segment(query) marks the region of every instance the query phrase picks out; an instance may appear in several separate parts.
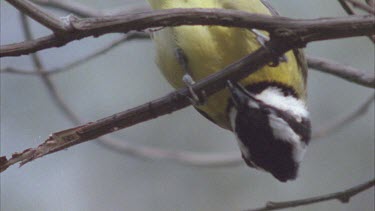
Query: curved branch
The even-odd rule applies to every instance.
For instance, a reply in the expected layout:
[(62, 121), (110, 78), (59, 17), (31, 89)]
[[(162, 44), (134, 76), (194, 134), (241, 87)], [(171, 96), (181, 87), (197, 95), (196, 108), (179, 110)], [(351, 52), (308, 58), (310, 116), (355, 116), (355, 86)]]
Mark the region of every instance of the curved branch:
[(373, 179), (367, 182), (340, 192), (332, 193), (320, 196), (309, 198), (308, 198), (297, 200), (282, 202), (269, 202), (263, 207), (254, 209), (246, 210), (249, 211), (266, 211), (290, 208), (306, 205), (316, 203), (332, 200), (338, 200), (343, 203), (348, 203), (350, 199), (354, 196), (371, 188), (375, 185), (375, 179)]
[[(337, 18), (326, 18), (311, 20), (299, 20), (276, 16), (268, 16), (237, 11), (220, 9), (173, 9), (169, 10), (164, 10), (124, 15), (70, 20), (70, 25), (71, 29), (67, 30), (63, 35), (51, 35), (30, 41), (6, 45), (0, 47), (0, 57), (9, 56), (18, 56), (31, 53), (49, 48), (62, 46), (72, 41), (91, 36), (99, 36), (105, 34), (117, 32), (124, 33), (134, 30), (143, 30), (148, 28), (159, 27), (185, 25), (214, 25), (229, 26), (251, 28), (256, 28), (272, 32), (277, 29), (287, 29), (291, 30), (299, 36), (303, 36), (306, 42), (316, 41), (323, 39), (331, 39), (358, 36), (371, 35), (375, 33), (372, 16), (356, 16)], [(311, 33), (315, 31), (318, 33)]]

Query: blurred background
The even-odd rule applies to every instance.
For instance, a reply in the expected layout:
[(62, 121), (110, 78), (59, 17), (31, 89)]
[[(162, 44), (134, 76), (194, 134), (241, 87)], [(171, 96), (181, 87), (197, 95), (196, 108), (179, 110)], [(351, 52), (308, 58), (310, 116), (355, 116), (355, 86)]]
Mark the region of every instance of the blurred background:
[[(343, 190), (374, 178), (374, 108), (372, 104), (368, 113), (331, 136), (313, 140), (309, 147), (297, 180), (286, 184), (280, 183), (268, 174), (248, 168), (244, 165), (230, 167), (210, 168), (186, 166), (172, 161), (140, 159), (130, 155), (116, 153), (101, 146), (93, 141), (78, 145), (35, 161), (20, 168), (13, 166), (1, 174), (1, 211), (34, 210), (182, 210), (240, 210), (262, 206), (268, 201), (282, 201), (314, 196)], [(125, 43), (102, 55), (69, 71), (52, 76), (52, 80), (68, 105), (85, 121), (93, 121), (162, 96), (172, 90), (158, 71), (154, 61), (153, 44), (148, 40), (139, 40)], [(38, 77), (3, 73), (1, 77), (1, 155), (10, 155), (41, 143), (53, 132), (74, 126), (56, 106)], [(110, 135), (135, 145), (143, 145), (171, 150), (183, 150), (203, 153), (216, 152), (239, 152), (233, 134), (217, 127), (201, 116), (193, 108), (188, 108)], [(314, 128), (331, 123), (337, 118), (353, 111), (373, 94), (373, 90), (359, 86), (326, 74), (311, 70), (309, 81), (309, 104)], [(374, 71), (374, 46), (367, 38), (353, 38), (339, 40), (310, 43), (305, 51), (310, 55), (324, 57), (368, 71)], [(93, 52), (121, 36), (117, 33), (95, 38), (89, 38), (73, 42), (63, 47), (45, 50), (38, 53), (47, 69), (59, 67)], [(282, 15), (295, 18), (314, 18), (347, 15), (337, 2), (324, 0), (306, 1), (297, 0), (279, 1), (271, 1)], [(6, 2), (1, 1), (1, 45), (24, 41), (19, 13)], [(374, 188), (352, 198), (349, 204), (341, 204), (337, 200), (296, 208), (304, 211), (327, 210), (358, 210), (369, 211), (374, 210)], [(145, 1), (129, 0), (82, 0), (76, 1), (97, 9), (133, 8), (146, 5)], [(29, 70), (34, 68), (29, 56), (1, 58), (1, 68), (12, 67)], [(49, 31), (32, 21), (31, 26), (35, 37), (47, 35)], [(57, 16), (65, 16), (69, 13), (48, 9)]]

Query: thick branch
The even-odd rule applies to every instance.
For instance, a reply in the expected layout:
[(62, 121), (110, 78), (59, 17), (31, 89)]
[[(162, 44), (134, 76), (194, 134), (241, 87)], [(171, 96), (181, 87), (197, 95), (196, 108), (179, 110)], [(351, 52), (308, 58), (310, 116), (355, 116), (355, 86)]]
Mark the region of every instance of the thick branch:
[(19, 43), (6, 45), (0, 47), (0, 57), (9, 56), (18, 56), (49, 48), (62, 46), (74, 40), (78, 40), (90, 36), (99, 36), (104, 34), (116, 32), (124, 33), (134, 30), (143, 30), (147, 28), (184, 25), (194, 25), (198, 24), (207, 25), (217, 25), (228, 26), (263, 29), (271, 32), (279, 28), (293, 30), (297, 35), (302, 36), (309, 35), (306, 41), (316, 41), (322, 39), (329, 39), (342, 38), (356, 36), (371, 35), (375, 33), (372, 16), (355, 16), (339, 18), (327, 18), (312, 20), (299, 20), (280, 17), (274, 17), (256, 14), (251, 14), (240, 11), (217, 9), (174, 9), (167, 10), (147, 12), (125, 15), (80, 19), (72, 20), (71, 25), (71, 30), (65, 32), (63, 36), (50, 35), (31, 41), (27, 41)]
[(249, 211), (265, 211), (276, 210), (280, 209), (291, 208), (305, 205), (322, 202), (332, 200), (338, 200), (343, 203), (348, 203), (351, 198), (356, 195), (360, 193), (369, 189), (375, 185), (375, 179), (371, 179), (373, 180), (367, 182), (340, 192), (333, 193), (320, 196), (309, 198), (297, 200), (284, 202), (268, 202), (265, 207), (248, 210)]

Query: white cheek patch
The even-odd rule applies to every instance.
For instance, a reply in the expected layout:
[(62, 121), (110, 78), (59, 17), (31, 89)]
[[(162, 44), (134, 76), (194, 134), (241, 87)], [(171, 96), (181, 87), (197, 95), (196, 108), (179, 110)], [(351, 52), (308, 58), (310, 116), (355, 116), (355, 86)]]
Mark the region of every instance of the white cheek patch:
[(269, 114), (271, 115), (268, 115), (269, 120), (269, 124), (271, 128), (274, 137), (277, 139), (288, 142), (292, 145), (293, 149), (293, 157), (296, 162), (300, 162), (304, 156), (306, 149), (305, 150), (306, 145), (305, 144), (301, 142), (301, 137), (297, 134), (294, 131), (289, 125), (288, 123), (281, 118), (273, 114)]
[(287, 112), (296, 117), (296, 120), (300, 122), (302, 121), (301, 117), (306, 118), (308, 118), (309, 113), (308, 112), (306, 108), (306, 104), (303, 101), (296, 98), (292, 96), (284, 96), (284, 95), (280, 89), (276, 87), (269, 87), (256, 96), (256, 98), (260, 100), (266, 104)]

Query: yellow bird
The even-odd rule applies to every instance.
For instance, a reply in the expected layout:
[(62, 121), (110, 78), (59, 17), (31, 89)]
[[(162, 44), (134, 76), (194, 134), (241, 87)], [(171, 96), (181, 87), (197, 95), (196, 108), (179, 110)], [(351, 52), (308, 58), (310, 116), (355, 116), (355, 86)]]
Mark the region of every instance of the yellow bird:
[[(277, 67), (266, 66), (237, 83), (229, 83), (228, 88), (208, 97), (203, 105), (195, 105), (196, 109), (207, 118), (219, 126), (235, 133), (243, 159), (251, 167), (266, 171), (282, 182), (296, 178), (299, 166), (310, 138), (310, 125), (309, 116), (306, 105), (306, 85), (307, 69), (305, 60), (302, 52), (298, 49), (285, 53)], [(156, 62), (164, 76), (173, 87), (182, 88), (202, 79), (220, 70), (261, 47), (268, 38), (267, 32), (241, 28), (214, 26), (197, 26), (166, 27), (155, 31), (151, 34), (156, 48)], [(251, 13), (271, 15), (277, 15), (274, 11), (265, 1), (257, 0), (148, 0), (153, 9), (157, 10), (177, 8), (219, 8), (245, 11)]]

